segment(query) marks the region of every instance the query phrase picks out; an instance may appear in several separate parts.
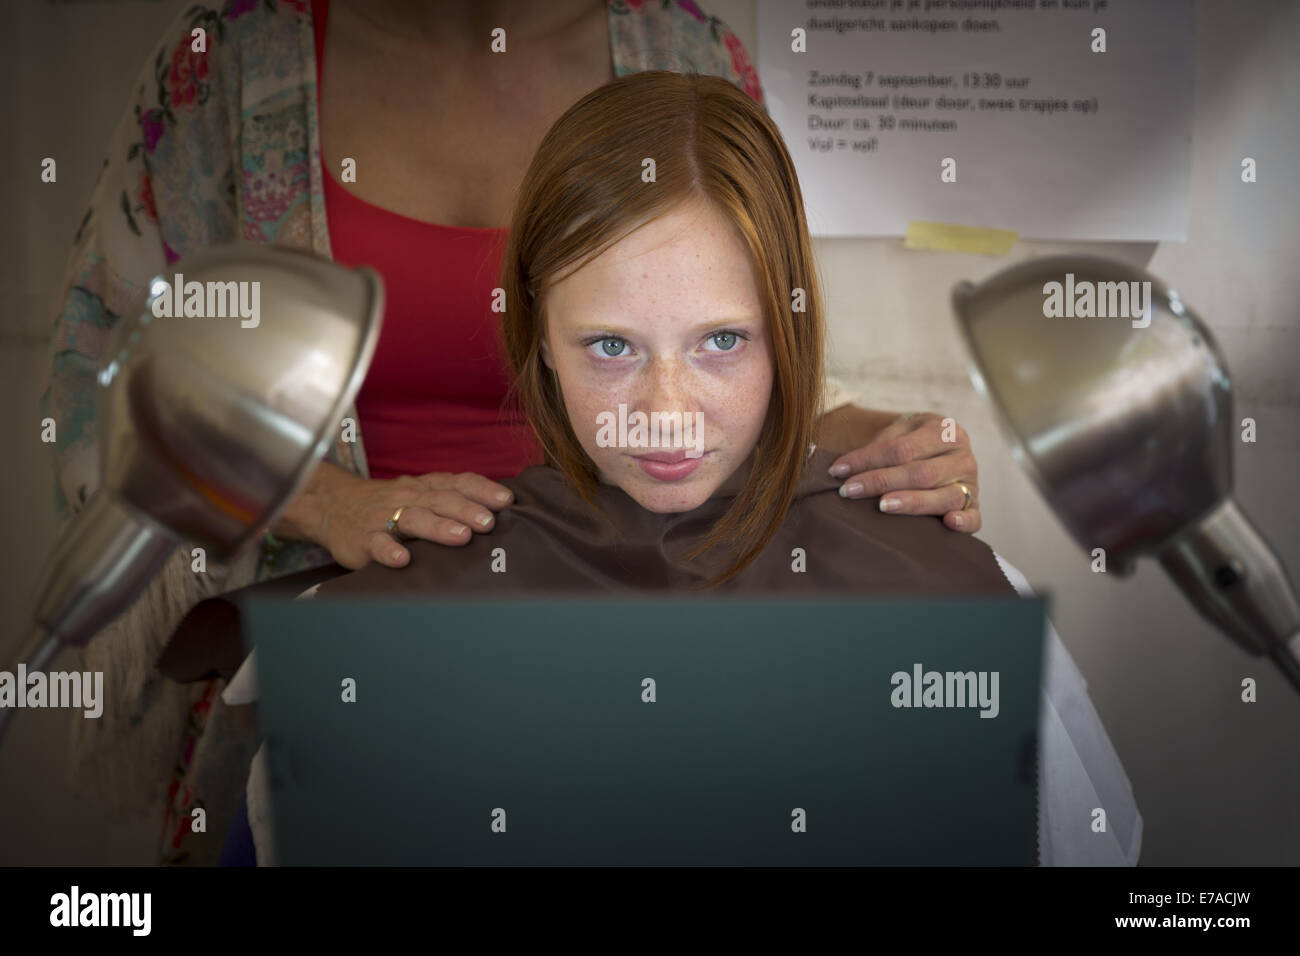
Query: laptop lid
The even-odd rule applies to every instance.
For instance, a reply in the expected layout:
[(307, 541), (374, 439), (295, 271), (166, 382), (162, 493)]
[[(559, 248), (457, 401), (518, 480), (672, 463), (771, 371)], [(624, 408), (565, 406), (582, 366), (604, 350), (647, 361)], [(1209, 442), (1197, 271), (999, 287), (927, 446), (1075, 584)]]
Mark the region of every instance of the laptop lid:
[(919, 601), (690, 599), (640, 600), (359, 601), (319, 598), (308, 601), (252, 599), (245, 606), (246, 637), (258, 649), (259, 717), (268, 750), (277, 859), (285, 865), (1036, 865), (1036, 754), (1045, 607), (1038, 597)]

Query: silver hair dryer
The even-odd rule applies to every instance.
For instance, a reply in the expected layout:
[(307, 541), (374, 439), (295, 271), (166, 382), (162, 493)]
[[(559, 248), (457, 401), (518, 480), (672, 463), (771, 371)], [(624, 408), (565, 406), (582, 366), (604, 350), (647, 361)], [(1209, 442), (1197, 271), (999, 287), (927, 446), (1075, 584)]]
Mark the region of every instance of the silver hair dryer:
[(951, 295), (957, 323), (974, 358), (971, 375), (977, 389), (992, 400), (1017, 461), (1028, 472), (1061, 520), (1084, 550), (1104, 549), (1108, 567), (1127, 575), (1138, 555), (1155, 555), (1200, 613), (1253, 655), (1268, 654), (1300, 691), (1300, 605), (1283, 565), (1231, 498), (1233, 449), (1236, 433), (1228, 368), (1208, 328), (1172, 289), (1146, 272), (1122, 263), (1093, 257), (1059, 256), (1031, 260), (1005, 269), (979, 284), (959, 283)]
[[(35, 632), (16, 657), (31, 670), (44, 669), (63, 644), (83, 644), (131, 604), (183, 540), (204, 548), (209, 559), (225, 563), (251, 543), (295, 495), (323, 455), (361, 385), (375, 349), (381, 323), (383, 292), (380, 276), (366, 268), (351, 270), (299, 250), (243, 242), (208, 249), (174, 264), (172, 273), (154, 277), (143, 310), (120, 321), (101, 370), (97, 421), (101, 485), (63, 533), (46, 565), (35, 603)], [(156, 317), (153, 306), (159, 295), (188, 299), (190, 290), (201, 296), (193, 302), (205, 315)], [(257, 323), (230, 314), (229, 296), (256, 289)], [(0, 735), (11, 711), (0, 708)], [(173, 289), (177, 273), (183, 276), (181, 296)]]

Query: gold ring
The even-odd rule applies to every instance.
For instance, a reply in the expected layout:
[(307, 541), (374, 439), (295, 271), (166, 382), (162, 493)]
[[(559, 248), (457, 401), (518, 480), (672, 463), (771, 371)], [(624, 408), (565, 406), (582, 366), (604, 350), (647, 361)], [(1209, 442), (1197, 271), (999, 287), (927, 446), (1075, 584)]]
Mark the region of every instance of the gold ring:
[(404, 505), (397, 508), (393, 514), (386, 523), (386, 530), (401, 540), (406, 538), (398, 528), (398, 523), (403, 512), (406, 506)]
[(952, 483), (961, 489), (965, 497), (964, 504), (960, 510), (968, 510), (973, 500), (972, 494), (967, 485), (961, 482)]

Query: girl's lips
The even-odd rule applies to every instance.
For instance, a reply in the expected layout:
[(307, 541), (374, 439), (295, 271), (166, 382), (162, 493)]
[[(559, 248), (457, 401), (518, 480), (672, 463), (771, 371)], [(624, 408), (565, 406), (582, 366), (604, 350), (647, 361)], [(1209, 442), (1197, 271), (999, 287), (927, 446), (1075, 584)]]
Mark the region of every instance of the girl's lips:
[(685, 451), (673, 453), (658, 453), (651, 455), (633, 456), (642, 470), (656, 480), (670, 482), (685, 478), (696, 470), (707, 453), (698, 457), (690, 458), (685, 457)]

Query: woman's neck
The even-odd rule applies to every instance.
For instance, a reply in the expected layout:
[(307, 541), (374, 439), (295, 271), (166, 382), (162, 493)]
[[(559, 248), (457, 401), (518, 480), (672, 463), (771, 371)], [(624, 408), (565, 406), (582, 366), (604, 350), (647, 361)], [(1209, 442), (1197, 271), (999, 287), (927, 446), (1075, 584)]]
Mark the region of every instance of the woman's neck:
[(542, 4), (534, 0), (334, 0), (377, 28), (394, 35), (426, 41), (432, 45), (463, 49), (482, 41), (495, 28), (504, 27), (510, 35), (535, 39), (568, 29), (597, 11), (605, 11), (605, 0), (548, 0)]

